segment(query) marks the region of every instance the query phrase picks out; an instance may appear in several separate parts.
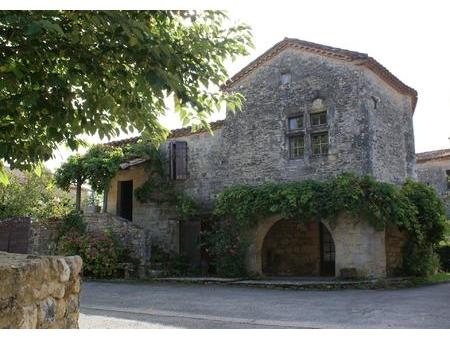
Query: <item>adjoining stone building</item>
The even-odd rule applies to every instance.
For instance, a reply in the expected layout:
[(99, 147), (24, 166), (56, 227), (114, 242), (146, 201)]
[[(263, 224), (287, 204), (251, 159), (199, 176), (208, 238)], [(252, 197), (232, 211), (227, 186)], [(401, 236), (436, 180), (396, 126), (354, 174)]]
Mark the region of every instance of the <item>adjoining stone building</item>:
[(447, 216), (450, 220), (450, 149), (440, 149), (440, 150), (418, 153), (416, 157), (417, 167), (417, 172), (418, 180), (431, 186), (435, 189), (438, 194), (443, 200), (446, 206)]
[[(242, 93), (246, 100), (240, 112), (228, 112), (224, 120), (212, 123), (213, 135), (203, 130), (192, 132), (190, 128), (174, 130), (160, 150), (168, 165), (168, 171), (177, 189), (188, 194), (206, 209), (211, 208), (218, 193), (227, 187), (238, 184), (256, 185), (270, 181), (280, 182), (310, 179), (323, 179), (342, 172), (352, 172), (362, 175), (369, 174), (379, 180), (400, 184), (408, 177), (415, 177), (415, 156), (413, 123), (412, 119), (417, 100), (417, 92), (403, 83), (374, 59), (365, 54), (293, 39), (283, 39), (231, 78), (223, 90)], [(271, 275), (339, 275), (344, 271), (354, 270), (360, 276), (382, 277), (392, 273), (401, 263), (401, 234), (375, 230), (362, 219), (352, 219), (343, 215), (336, 225), (331, 225), (325, 220), (316, 224), (298, 224), (275, 217), (265, 219), (255, 228), (247, 259), (248, 272)], [(110, 186), (107, 198), (107, 212), (127, 218), (149, 230), (154, 242), (166, 251), (181, 252), (198, 257), (196, 242), (200, 228), (199, 222), (179, 222), (172, 206), (165, 203), (140, 203), (132, 192), (148, 179), (144, 163), (138, 159), (124, 164)], [(110, 143), (116, 145), (136, 142), (138, 137)]]

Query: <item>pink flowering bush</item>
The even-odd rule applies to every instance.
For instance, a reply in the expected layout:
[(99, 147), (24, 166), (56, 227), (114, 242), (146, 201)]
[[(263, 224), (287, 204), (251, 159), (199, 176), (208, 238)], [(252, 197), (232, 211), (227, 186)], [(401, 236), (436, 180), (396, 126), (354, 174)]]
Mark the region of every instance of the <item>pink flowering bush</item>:
[(111, 278), (117, 276), (119, 268), (119, 263), (123, 261), (124, 250), (122, 245), (113, 238), (111, 234), (106, 232), (101, 234), (85, 234), (81, 235), (73, 232), (60, 239), (59, 245), (61, 253), (65, 255), (80, 255), (83, 261), (83, 275), (85, 276), (97, 278)]

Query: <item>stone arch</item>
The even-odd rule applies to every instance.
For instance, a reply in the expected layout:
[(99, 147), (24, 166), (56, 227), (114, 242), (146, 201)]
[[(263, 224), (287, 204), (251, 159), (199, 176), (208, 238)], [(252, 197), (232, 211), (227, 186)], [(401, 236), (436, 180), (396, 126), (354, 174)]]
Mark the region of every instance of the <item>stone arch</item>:
[[(252, 275), (263, 275), (263, 249), (266, 238), (268, 234), (272, 227), (282, 221), (283, 217), (280, 215), (275, 215), (264, 219), (260, 220), (255, 228), (250, 231), (249, 236), (251, 240), (248, 251), (247, 255), (246, 264), (248, 273)], [(335, 242), (333, 231), (330, 227), (328, 223), (323, 222), (319, 222), (327, 229), (331, 236), (334, 244), (334, 240)]]
[[(353, 270), (357, 277), (373, 277), (380, 278), (386, 276), (385, 232), (376, 229), (365, 220), (361, 218), (355, 218), (345, 214), (341, 214), (334, 222), (330, 222), (325, 219), (320, 220), (330, 233), (335, 245), (335, 276), (339, 276), (343, 270)], [(247, 253), (246, 262), (247, 272), (251, 275), (263, 275), (262, 270), (262, 250), (265, 237), (273, 225), (284, 218), (280, 214), (261, 219), (255, 227), (247, 232), (250, 239), (250, 244)]]

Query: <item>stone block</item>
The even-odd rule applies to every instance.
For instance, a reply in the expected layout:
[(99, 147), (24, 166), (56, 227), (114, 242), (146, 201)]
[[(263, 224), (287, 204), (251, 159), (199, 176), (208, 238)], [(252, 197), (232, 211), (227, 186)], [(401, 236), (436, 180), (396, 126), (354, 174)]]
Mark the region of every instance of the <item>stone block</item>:
[(79, 308), (79, 274), (81, 267), (81, 259), (77, 256), (67, 258), (55, 256), (39, 256), (12, 254), (0, 252), (0, 273), (0, 294), (0, 328), (78, 328), (77, 324)]

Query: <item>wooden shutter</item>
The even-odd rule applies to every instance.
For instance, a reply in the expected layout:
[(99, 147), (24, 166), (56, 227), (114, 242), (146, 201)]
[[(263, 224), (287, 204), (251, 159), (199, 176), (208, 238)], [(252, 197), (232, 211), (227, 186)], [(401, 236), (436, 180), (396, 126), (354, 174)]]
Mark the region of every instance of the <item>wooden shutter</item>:
[(169, 157), (168, 155), (169, 161), (169, 175), (170, 179), (174, 179), (176, 178), (175, 167), (175, 143), (177, 142), (170, 142), (169, 145)]
[(175, 179), (180, 180), (187, 179), (187, 142), (184, 142), (178, 141), (176, 142), (175, 143), (175, 166), (176, 172)]
[(180, 180), (187, 179), (188, 175), (187, 168), (187, 142), (183, 141), (174, 141), (169, 144), (169, 170), (170, 178), (176, 180)]

